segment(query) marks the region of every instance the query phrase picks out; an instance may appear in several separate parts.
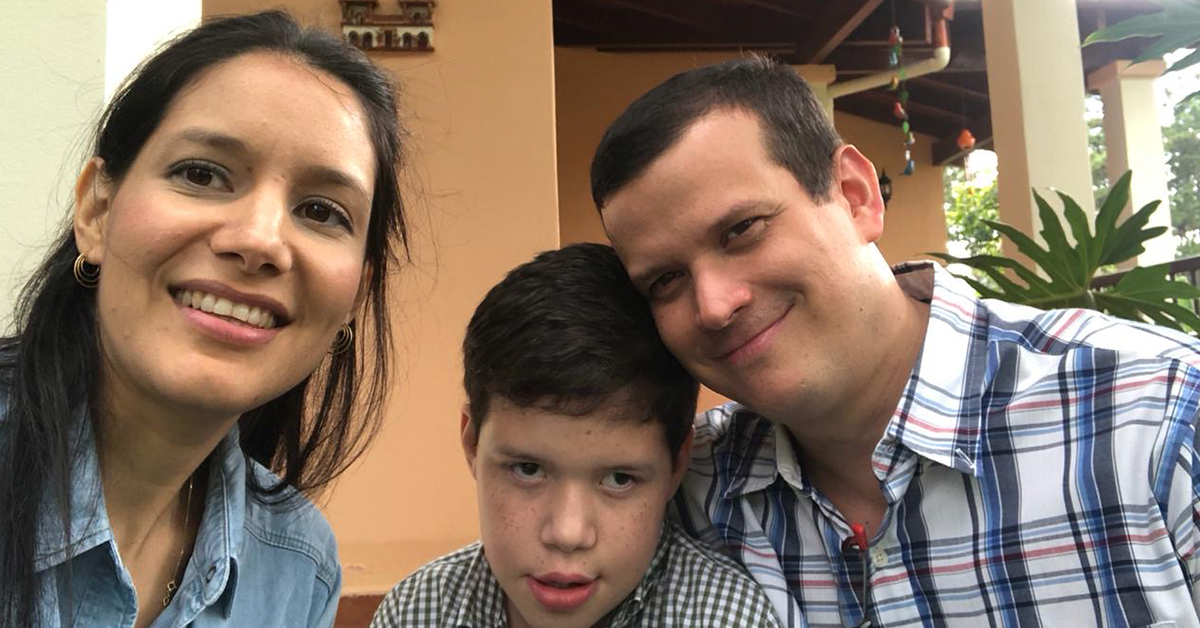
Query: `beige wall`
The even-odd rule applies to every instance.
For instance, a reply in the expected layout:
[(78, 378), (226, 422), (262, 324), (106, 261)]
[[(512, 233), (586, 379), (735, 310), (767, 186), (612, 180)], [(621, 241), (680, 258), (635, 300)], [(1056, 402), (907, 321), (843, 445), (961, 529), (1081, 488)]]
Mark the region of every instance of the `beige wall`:
[[(555, 84), (557, 105), (560, 230), (562, 244), (585, 241), (607, 241), (590, 195), (589, 168), (592, 154), (608, 124), (635, 98), (677, 72), (738, 57), (741, 53), (660, 53), (618, 54), (556, 47)], [(893, 178), (894, 195), (887, 214), (887, 231), (878, 246), (889, 261), (896, 262), (915, 258), (929, 251), (945, 251), (946, 230), (942, 200), (942, 168), (929, 166), (931, 138), (918, 135), (913, 154), (919, 166), (912, 177), (898, 176), (904, 164), (902, 138), (898, 125), (886, 125), (838, 112), (834, 123), (844, 140), (855, 145)]]
[(106, 19), (106, 4), (92, 0), (5, 0), (0, 16), (0, 81), (5, 95), (0, 100), (0, 170), (4, 175), (0, 180), (0, 225), (0, 329), (8, 327), (16, 294), (39, 261), (71, 206), (75, 179), (90, 132), (103, 102)]
[(943, 202), (943, 168), (930, 165), (933, 138), (917, 134), (913, 154), (917, 167), (912, 176), (901, 176), (904, 160), (901, 132), (897, 125), (888, 125), (840, 112), (835, 112), (835, 125), (844, 141), (854, 145), (874, 163), (877, 170), (885, 170), (893, 183), (893, 197), (889, 203), (885, 218), (885, 231), (877, 247), (891, 264), (926, 257), (927, 252), (945, 252), (947, 235)]
[[(468, 317), (485, 291), (511, 267), (558, 243), (554, 148), (553, 67), (550, 0), (459, 0), (438, 3), (434, 17), (436, 53), (373, 57), (398, 76), (403, 85), (403, 121), (411, 131), (408, 203), (416, 241), (414, 266), (403, 269), (393, 285), (402, 288), (394, 312), (402, 370), (384, 430), (365, 459), (339, 482), (324, 508), (338, 536), (347, 593), (381, 592), (425, 562), (475, 539), (478, 531), (474, 489), (458, 444), (459, 409), (463, 401), (459, 347)], [(291, 0), (281, 3), (302, 20), (336, 30), (339, 18), (337, 3), (330, 0)], [(205, 0), (205, 15), (251, 10), (262, 5), (253, 0)], [(394, 10), (394, 3), (381, 3), (381, 9)]]

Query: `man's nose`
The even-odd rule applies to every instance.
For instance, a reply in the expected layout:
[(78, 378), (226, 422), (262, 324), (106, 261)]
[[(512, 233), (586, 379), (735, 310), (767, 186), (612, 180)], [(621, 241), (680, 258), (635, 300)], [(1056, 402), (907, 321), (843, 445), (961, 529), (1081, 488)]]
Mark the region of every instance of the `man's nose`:
[(698, 269), (693, 272), (693, 285), (697, 323), (703, 329), (714, 331), (726, 328), (735, 318), (738, 312), (751, 301), (751, 292), (749, 286), (732, 274), (718, 269)]

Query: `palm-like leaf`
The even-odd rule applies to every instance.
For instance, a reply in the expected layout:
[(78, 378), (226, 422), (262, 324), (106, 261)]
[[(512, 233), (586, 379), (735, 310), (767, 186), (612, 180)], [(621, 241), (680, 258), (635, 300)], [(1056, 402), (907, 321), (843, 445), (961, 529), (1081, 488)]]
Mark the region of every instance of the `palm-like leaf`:
[(1176, 301), (1200, 298), (1200, 290), (1187, 283), (1168, 279), (1168, 264), (1137, 268), (1124, 275), (1114, 287), (1095, 289), (1092, 284), (1100, 268), (1129, 260), (1144, 251), (1145, 242), (1165, 232), (1166, 227), (1146, 227), (1159, 201), (1148, 203), (1122, 222), (1119, 216), (1128, 201), (1131, 173), (1127, 171), (1113, 186), (1096, 214), (1094, 232), (1089, 226), (1085, 213), (1068, 194), (1057, 192), (1064, 208), (1062, 213), (1074, 243), (1069, 240), (1060, 217), (1042, 196), (1033, 191), (1042, 226), (1040, 233), (1045, 246), (1012, 226), (999, 222), (987, 223), (1010, 240), (1018, 250), (1036, 265), (1036, 271), (1011, 258), (987, 255), (963, 258), (937, 253), (931, 254), (946, 262), (963, 264), (986, 275), (994, 284), (988, 285), (971, 277), (964, 277), (982, 296), (1045, 308), (1062, 307), (1088, 307), (1133, 320), (1148, 320), (1174, 329), (1200, 331), (1200, 317)]

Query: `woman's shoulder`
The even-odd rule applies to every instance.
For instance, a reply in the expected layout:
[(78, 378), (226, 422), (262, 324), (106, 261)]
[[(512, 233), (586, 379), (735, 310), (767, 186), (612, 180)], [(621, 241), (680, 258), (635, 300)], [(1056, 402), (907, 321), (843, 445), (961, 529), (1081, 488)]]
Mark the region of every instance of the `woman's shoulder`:
[[(339, 568), (336, 541), (332, 528), (323, 514), (309, 499), (288, 486), (279, 495), (263, 498), (248, 496), (244, 524), (247, 535), (246, 542), (265, 545), (264, 550), (276, 553), (292, 554), (294, 559), (310, 559), (321, 575), (333, 580)], [(277, 476), (251, 459), (248, 463), (248, 473), (253, 474), (253, 482), (260, 486), (271, 486), (280, 481)]]

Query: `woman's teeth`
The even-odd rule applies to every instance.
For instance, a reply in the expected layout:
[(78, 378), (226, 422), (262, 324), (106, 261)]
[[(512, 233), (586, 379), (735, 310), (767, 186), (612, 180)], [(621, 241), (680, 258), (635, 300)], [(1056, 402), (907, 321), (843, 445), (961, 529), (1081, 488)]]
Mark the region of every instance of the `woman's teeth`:
[(178, 290), (173, 297), (179, 304), (219, 316), (235, 319), (251, 326), (267, 329), (273, 328), (277, 322), (274, 314), (259, 307), (235, 302), (225, 298), (196, 290)]

